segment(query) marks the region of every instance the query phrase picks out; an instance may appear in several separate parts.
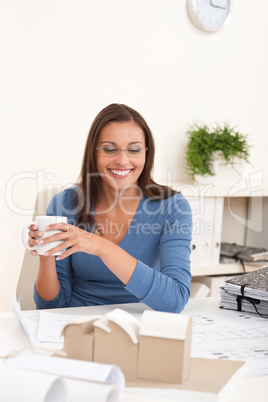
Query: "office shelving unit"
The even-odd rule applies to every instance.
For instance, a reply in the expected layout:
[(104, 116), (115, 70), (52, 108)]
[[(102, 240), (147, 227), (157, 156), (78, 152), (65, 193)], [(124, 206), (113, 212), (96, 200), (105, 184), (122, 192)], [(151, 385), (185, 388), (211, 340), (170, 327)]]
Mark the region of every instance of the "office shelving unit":
[[(221, 241), (231, 242), (259, 247), (268, 247), (268, 187), (262, 185), (258, 183), (247, 182), (244, 178), (233, 186), (216, 186), (212, 184), (190, 184), (186, 182), (177, 183), (173, 183), (172, 187), (180, 191), (189, 201), (192, 208), (193, 218), (192, 265), (192, 275), (194, 281), (200, 281), (207, 284), (211, 281), (211, 277), (217, 277), (222, 276), (222, 281), (224, 281), (226, 276), (245, 272), (240, 263), (230, 264), (222, 264), (219, 262)], [(260, 268), (260, 266), (256, 266), (246, 265), (247, 272)]]

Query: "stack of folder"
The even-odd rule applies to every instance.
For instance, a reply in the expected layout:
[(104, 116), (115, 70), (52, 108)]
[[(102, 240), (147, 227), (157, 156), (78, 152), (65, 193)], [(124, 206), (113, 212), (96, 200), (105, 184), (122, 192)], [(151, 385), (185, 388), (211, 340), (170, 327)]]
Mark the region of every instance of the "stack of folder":
[(223, 308), (252, 313), (256, 313), (268, 319), (268, 268), (262, 268), (253, 272), (235, 276), (229, 279), (225, 282), (225, 286), (221, 290), (221, 307)]
[(228, 262), (228, 260), (249, 262), (268, 261), (268, 248), (262, 248), (246, 246), (238, 245), (235, 243), (230, 243), (222, 242), (220, 250), (221, 262)]

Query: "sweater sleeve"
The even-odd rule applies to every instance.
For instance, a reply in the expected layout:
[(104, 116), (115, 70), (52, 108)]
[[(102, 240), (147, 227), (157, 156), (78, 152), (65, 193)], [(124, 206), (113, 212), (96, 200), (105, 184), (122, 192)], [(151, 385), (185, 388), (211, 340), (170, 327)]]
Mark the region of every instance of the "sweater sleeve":
[(125, 288), (139, 299), (139, 301), (144, 303), (156, 310), (176, 313), (180, 313), (188, 301), (190, 294), (190, 284), (191, 280), (190, 265), (190, 252), (192, 221), (191, 209), (187, 200), (183, 197), (178, 197), (174, 196), (174, 201), (167, 218), (166, 218), (161, 231), (159, 247), (160, 255), (160, 270), (158, 271), (139, 261), (130, 280)]
[[(36, 285), (34, 286), (33, 295), (36, 306), (37, 309), (41, 309), (62, 308), (70, 306), (72, 292), (73, 276), (71, 260), (71, 255), (62, 260), (56, 262), (56, 266), (58, 278), (60, 283), (60, 290), (58, 295), (54, 299), (49, 301), (45, 300), (39, 296), (36, 290)], [(63, 215), (64, 206), (64, 202), (66, 197), (66, 193), (64, 190), (63, 192), (56, 194), (51, 200), (48, 205), (46, 213), (48, 215)]]

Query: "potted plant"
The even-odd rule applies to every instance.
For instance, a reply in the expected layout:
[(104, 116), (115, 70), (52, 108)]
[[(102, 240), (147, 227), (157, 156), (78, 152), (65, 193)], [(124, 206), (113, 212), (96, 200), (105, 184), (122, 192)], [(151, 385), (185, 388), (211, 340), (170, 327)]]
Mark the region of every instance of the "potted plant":
[(222, 165), (226, 168), (227, 166), (236, 169), (235, 165), (238, 160), (249, 164), (249, 146), (246, 135), (242, 134), (226, 123), (222, 126), (218, 124), (212, 129), (205, 125), (194, 124), (187, 132), (188, 141), (186, 149), (186, 154), (185, 158), (186, 170), (188, 174), (193, 180), (202, 177), (210, 177), (215, 175), (215, 162), (220, 160)]

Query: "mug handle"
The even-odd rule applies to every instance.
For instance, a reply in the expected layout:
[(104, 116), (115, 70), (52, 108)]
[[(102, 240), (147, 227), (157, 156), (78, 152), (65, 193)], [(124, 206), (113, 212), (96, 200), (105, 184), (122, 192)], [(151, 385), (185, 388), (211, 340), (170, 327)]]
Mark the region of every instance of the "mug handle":
[(36, 221), (33, 221), (31, 222), (27, 224), (26, 224), (22, 232), (22, 241), (25, 247), (30, 250), (36, 250), (36, 246), (29, 246), (27, 243), (26, 238), (25, 240), (26, 233), (29, 227), (29, 226), (34, 225), (38, 226)]

